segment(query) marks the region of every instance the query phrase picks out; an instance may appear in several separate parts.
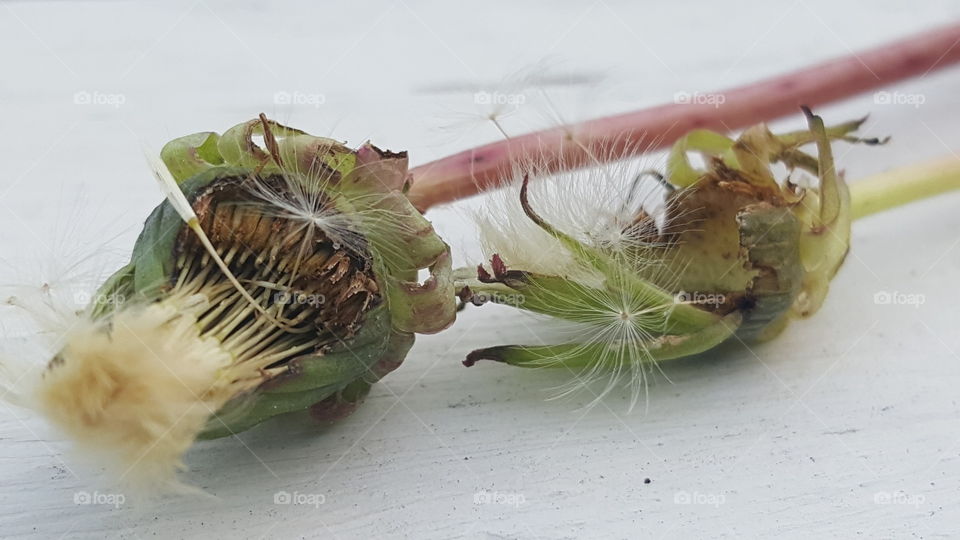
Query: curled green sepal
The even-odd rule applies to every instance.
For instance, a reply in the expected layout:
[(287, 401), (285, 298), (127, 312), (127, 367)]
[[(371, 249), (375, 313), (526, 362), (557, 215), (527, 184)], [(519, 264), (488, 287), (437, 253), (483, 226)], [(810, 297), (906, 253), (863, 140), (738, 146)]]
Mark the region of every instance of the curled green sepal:
[(452, 265), (448, 249), (429, 269), (430, 277), (421, 283), (414, 281), (392, 280), (387, 283), (387, 296), (395, 315), (395, 328), (403, 331), (421, 333), (432, 333), (441, 331), (453, 323), (456, 313), (456, 302), (452, 294), (453, 288)]
[(357, 398), (363, 397), (355, 393), (357, 386), (369, 386), (400, 364), (413, 343), (413, 334), (391, 332), (390, 311), (383, 305), (369, 313), (364, 325), (349, 342), (342, 342), (327, 350), (305, 355), (295, 359), (287, 372), (261, 386), (252, 394), (239, 396), (226, 405), (211, 418), (200, 438), (209, 439), (226, 436), (244, 431), (276, 415), (303, 410), (317, 405), (353, 387), (354, 393), (346, 393)]
[(712, 325), (695, 332), (687, 334), (657, 336), (642, 344), (643, 355), (636, 355), (636, 344), (628, 350), (609, 344), (585, 343), (572, 343), (538, 346), (524, 346), (518, 345), (500, 346), (476, 350), (470, 353), (463, 362), (468, 368), (481, 360), (491, 360), (519, 367), (535, 368), (546, 367), (560, 367), (577, 370), (611, 367), (601, 365), (605, 358), (631, 358), (635, 361), (655, 362), (689, 356), (708, 351), (730, 338), (735, 333), (741, 322), (741, 314), (734, 312), (717, 321)]
[(492, 302), (577, 323), (594, 324), (601, 322), (614, 306), (627, 302), (634, 311), (645, 311), (645, 326), (663, 333), (694, 331), (714, 324), (718, 319), (717, 315), (691, 305), (677, 302), (675, 296), (636, 275), (620, 270), (604, 276), (603, 283), (589, 284), (562, 277), (509, 269), (496, 254), (491, 263), (493, 274), (488, 273), (482, 266), (478, 268), (479, 279), (461, 277), (457, 282), (461, 297), (476, 303)]
[(218, 147), (220, 136), (213, 132), (201, 132), (178, 138), (167, 143), (161, 151), (161, 158), (164, 162), (175, 179), (179, 182), (224, 163)]

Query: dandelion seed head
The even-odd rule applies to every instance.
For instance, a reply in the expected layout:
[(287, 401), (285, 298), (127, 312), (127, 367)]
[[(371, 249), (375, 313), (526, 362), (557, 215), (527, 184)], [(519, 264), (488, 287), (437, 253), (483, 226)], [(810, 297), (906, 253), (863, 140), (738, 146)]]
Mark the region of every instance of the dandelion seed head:
[(563, 398), (589, 391), (595, 396), (589, 407), (620, 386), (629, 389), (631, 408), (645, 395), (650, 378), (658, 369), (648, 348), (654, 338), (664, 333), (665, 316), (674, 307), (674, 301), (648, 295), (630, 285), (642, 275), (670, 292), (680, 279), (676, 272), (663, 263), (662, 251), (672, 243), (669, 232), (684, 225), (681, 215), (668, 215), (665, 187), (649, 174), (649, 161), (617, 162), (554, 176), (535, 174), (528, 187), (530, 204), (548, 225), (608, 258), (606, 269), (588, 263), (571, 251), (569, 245), (534, 222), (525, 212), (519, 200), (519, 179), (538, 170), (536, 164), (519, 164), (515, 183), (489, 196), (485, 206), (476, 216), (486, 256), (498, 255), (510, 269), (561, 277), (583, 286), (577, 294), (538, 289), (536, 296), (547, 299), (558, 317), (548, 317), (544, 323), (577, 347), (542, 359), (541, 366), (568, 366), (571, 360), (589, 356), (589, 362), (577, 369), (569, 382), (550, 390), (554, 398)]

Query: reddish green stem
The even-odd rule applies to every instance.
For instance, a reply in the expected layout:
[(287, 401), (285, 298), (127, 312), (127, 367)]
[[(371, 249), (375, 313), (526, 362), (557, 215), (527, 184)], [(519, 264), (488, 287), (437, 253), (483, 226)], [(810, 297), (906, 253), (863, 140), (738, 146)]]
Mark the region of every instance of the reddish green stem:
[(727, 132), (798, 112), (801, 104), (816, 107), (915, 76), (922, 76), (960, 61), (960, 24), (953, 24), (865, 51), (711, 95), (723, 97), (723, 103), (669, 104), (536, 132), (467, 150), (412, 169), (414, 182), (409, 195), (414, 204), (422, 210), (469, 196), (500, 185), (511, 172), (514, 163), (534, 160), (549, 172), (569, 170), (593, 163), (595, 159), (611, 161), (666, 147), (691, 130), (701, 128)]

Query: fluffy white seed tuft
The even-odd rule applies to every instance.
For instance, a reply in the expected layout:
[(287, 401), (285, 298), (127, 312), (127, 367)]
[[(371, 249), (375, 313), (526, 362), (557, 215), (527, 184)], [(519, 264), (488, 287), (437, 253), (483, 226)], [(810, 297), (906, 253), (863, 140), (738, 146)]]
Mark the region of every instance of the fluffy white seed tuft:
[(200, 337), (193, 310), (164, 301), (144, 306), (128, 307), (114, 313), (108, 325), (88, 320), (82, 321), (67, 333), (62, 349), (46, 369), (36, 389), (35, 405), (58, 428), (76, 442), (78, 450), (108, 467), (123, 484), (136, 488), (163, 489), (176, 486), (176, 473), (184, 467), (181, 458), (214, 413), (236, 393), (236, 374), (231, 372), (232, 356), (214, 339)]

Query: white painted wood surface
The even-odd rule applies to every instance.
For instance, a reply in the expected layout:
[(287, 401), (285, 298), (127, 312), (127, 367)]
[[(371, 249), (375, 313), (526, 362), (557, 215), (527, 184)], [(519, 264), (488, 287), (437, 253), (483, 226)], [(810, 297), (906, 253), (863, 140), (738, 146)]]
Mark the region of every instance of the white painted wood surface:
[[(321, 432), (294, 421), (269, 424), (232, 439), (201, 443), (188, 456), (189, 480), (218, 499), (175, 499), (147, 505), (75, 504), (86, 496), (107, 503), (103, 477), (63, 454), (67, 447), (26, 410), (0, 407), (0, 537), (157, 538), (227, 537), (418, 538), (855, 538), (948, 538), (960, 535), (960, 368), (957, 302), (960, 297), (960, 195), (912, 206), (856, 223), (854, 249), (821, 314), (794, 325), (776, 341), (749, 349), (730, 345), (717, 355), (663, 365), (673, 384), (660, 380), (650, 391), (650, 408), (628, 413), (626, 395), (614, 395), (588, 412), (579, 408), (591, 395), (569, 401), (544, 401), (562, 375), (482, 364), (467, 371), (458, 361), (474, 347), (527, 340), (535, 323), (496, 306), (467, 310), (449, 332), (420, 339), (403, 367), (383, 381), (356, 415)], [(32, 281), (46, 276), (31, 260), (49, 261), (120, 230), (111, 247), (127, 251), (146, 213), (159, 201), (141, 157), (141, 140), (158, 147), (167, 138), (199, 130), (222, 130), (261, 111), (308, 131), (410, 151), (415, 164), (498, 137), (491, 127), (475, 121), (441, 130), (460, 111), (477, 111), (472, 92), (495, 87), (500, 77), (539, 62), (556, 72), (605, 77), (591, 86), (552, 89), (567, 120), (669, 101), (676, 92), (707, 92), (871, 45), (960, 16), (960, 4), (951, 1), (641, 2), (415, 2), (327, 3), (201, 2), (0, 2), (0, 157), (0, 256)], [(959, 70), (955, 69), (889, 88), (900, 95), (923, 96), (921, 105), (879, 103), (870, 95), (819, 111), (831, 121), (871, 113), (867, 133), (895, 137), (886, 148), (844, 148), (839, 161), (851, 179), (960, 149)], [(475, 262), (472, 226), (464, 219), (468, 201), (430, 214), (461, 263)], [(531, 105), (507, 121), (514, 134), (554, 121), (551, 112)], [(923, 305), (877, 305), (873, 295), (883, 292), (924, 295)], [(275, 504), (275, 495), (285, 492), (298, 504)], [(289, 93), (293, 105), (274, 103), (278, 92)]]

